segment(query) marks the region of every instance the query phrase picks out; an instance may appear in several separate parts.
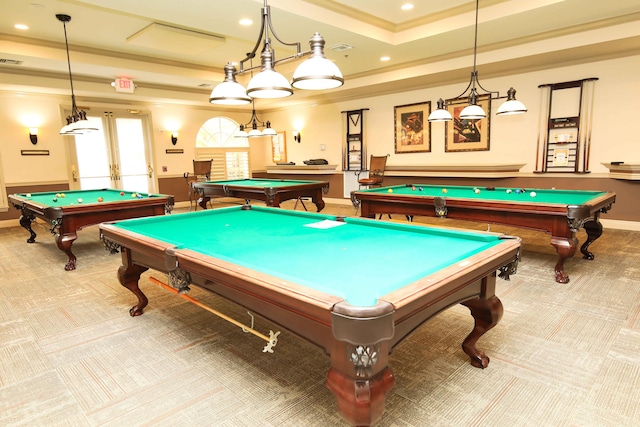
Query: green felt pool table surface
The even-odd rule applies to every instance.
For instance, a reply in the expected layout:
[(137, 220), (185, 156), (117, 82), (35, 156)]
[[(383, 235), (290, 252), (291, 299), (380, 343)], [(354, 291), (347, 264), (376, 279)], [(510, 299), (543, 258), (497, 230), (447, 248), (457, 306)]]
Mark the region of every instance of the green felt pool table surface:
[(201, 181), (192, 183), (194, 190), (200, 194), (199, 206), (206, 210), (210, 197), (225, 197), (244, 198), (248, 204), (251, 199), (264, 201), (267, 206), (279, 207), (281, 202), (292, 199), (310, 198), (320, 212), (325, 206), (322, 195), (328, 191), (329, 183), (325, 181), (291, 180), (274, 179), (236, 179), (230, 180)]
[[(15, 194), (16, 198), (21, 198), (23, 201), (54, 208), (57, 207), (62, 208), (72, 206), (105, 203), (105, 204), (117, 202), (129, 201), (133, 199), (151, 198), (158, 197), (166, 198), (166, 195), (153, 194), (112, 189), (97, 189), (95, 190), (73, 190), (53, 192), (25, 193)], [(101, 201), (97, 200), (100, 198), (104, 199)], [(82, 200), (80, 203), (78, 199)]]
[(64, 269), (68, 271), (76, 269), (76, 258), (71, 249), (72, 244), (77, 238), (77, 231), (87, 226), (97, 224), (104, 221), (134, 218), (146, 216), (161, 215), (172, 210), (174, 202), (173, 196), (161, 194), (151, 194), (105, 188), (92, 190), (71, 190), (55, 192), (22, 193), (9, 195), (9, 199), (15, 208), (21, 210), (20, 225), (30, 233), (27, 243), (34, 243), (37, 235), (31, 226), (36, 217), (48, 222), (52, 232), (56, 237), (56, 243), (59, 249), (67, 254), (68, 260)]
[[(486, 368), (490, 359), (476, 347), (477, 340), (500, 321), (503, 306), (495, 294), (497, 269), (504, 280), (516, 272), (521, 239), (490, 233), (438, 228), (354, 218), (343, 218), (313, 213), (247, 205), (160, 217), (141, 218), (100, 224), (101, 236), (106, 248), (113, 253), (121, 252), (122, 265), (117, 270), (118, 280), (139, 299), (129, 312), (131, 316), (141, 316), (149, 301), (138, 285), (142, 273), (150, 268), (167, 274), (169, 286), (154, 278), (150, 280), (183, 295), (194, 285), (228, 299), (315, 344), (329, 355), (331, 364), (326, 384), (336, 397), (338, 409), (352, 425), (371, 425), (384, 413), (385, 394), (393, 387), (394, 379), (388, 364), (391, 349), (428, 319), (451, 305), (467, 305), (474, 320), (474, 327), (461, 345), (474, 367)], [(279, 333), (270, 331), (266, 350), (273, 350)]]
[(582, 227), (587, 233), (587, 238), (580, 248), (585, 259), (594, 260), (594, 255), (587, 249), (602, 233), (602, 226), (599, 220), (600, 213), (607, 213), (615, 202), (616, 194), (612, 192), (576, 190), (493, 187), (446, 186), (415, 184), (400, 185), (356, 191), (352, 193), (352, 200), (355, 206), (360, 207), (361, 216), (372, 218), (377, 215), (390, 214), (401, 214), (412, 220), (414, 216), (428, 216), (505, 225), (543, 231), (551, 234), (551, 244), (556, 250), (558, 258), (555, 268), (556, 281), (560, 283), (569, 283), (569, 276), (564, 270), (565, 259), (572, 257), (576, 251), (578, 243), (576, 232)]
[[(258, 207), (244, 212), (239, 206), (163, 217), (151, 217), (116, 223), (117, 227), (168, 243), (180, 249), (187, 249), (237, 264), (343, 298), (352, 305), (374, 306), (380, 297), (420, 278), (440, 270), (500, 243), (500, 235), (376, 222), (354, 218), (337, 221), (335, 216), (323, 215), (307, 215), (284, 210), (280, 216)], [(379, 247), (364, 269), (356, 267), (362, 263), (363, 251)], [(318, 269), (318, 262), (327, 267)]]
[(581, 205), (606, 194), (607, 192), (595, 191), (549, 189), (522, 189), (510, 187), (483, 187), (461, 186), (443, 186), (414, 184), (416, 185), (401, 185), (360, 190), (364, 193), (411, 196), (420, 197), (436, 197), (507, 202), (520, 203), (533, 203), (563, 205)]

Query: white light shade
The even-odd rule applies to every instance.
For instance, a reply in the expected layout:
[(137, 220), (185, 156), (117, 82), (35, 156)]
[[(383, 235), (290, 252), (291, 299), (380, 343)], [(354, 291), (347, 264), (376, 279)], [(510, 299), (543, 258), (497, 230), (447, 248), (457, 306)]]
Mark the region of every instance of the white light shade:
[(342, 75), (336, 64), (324, 57), (316, 57), (312, 56), (300, 64), (295, 71), (293, 75), (292, 82), (294, 88), (308, 90), (320, 90), (337, 88), (344, 84), (344, 80)]
[(451, 115), (448, 110), (442, 109), (436, 109), (429, 115), (428, 120), (429, 122), (446, 121), (450, 121), (453, 119)]
[(273, 128), (269, 127), (267, 127), (262, 131), (262, 135), (267, 136), (273, 136), (277, 135), (277, 133)]
[(251, 103), (251, 98), (247, 96), (245, 88), (235, 80), (236, 67), (230, 62), (224, 66), (225, 77), (224, 81), (216, 86), (212, 91), (210, 97), (209, 102), (213, 104), (234, 105), (241, 105)]
[(460, 113), (459, 118), (464, 120), (481, 119), (486, 118), (486, 113), (480, 106), (475, 104), (471, 104), (464, 108)]
[(271, 69), (264, 69), (253, 77), (250, 81), (247, 88), (246, 94), (253, 98), (281, 98), (289, 96), (293, 94), (293, 90), (285, 77), (281, 74)]
[(526, 106), (521, 102), (517, 100), (513, 99), (514, 100), (509, 100), (504, 102), (498, 109), (496, 115), (506, 115), (519, 114), (527, 112)]
[(255, 128), (248, 132), (248, 137), (259, 137), (263, 136), (262, 132), (256, 128)]
[(234, 105), (243, 105), (251, 102), (251, 98), (247, 96), (245, 88), (240, 84), (234, 81), (223, 81), (214, 88), (211, 93), (209, 102), (213, 104)]

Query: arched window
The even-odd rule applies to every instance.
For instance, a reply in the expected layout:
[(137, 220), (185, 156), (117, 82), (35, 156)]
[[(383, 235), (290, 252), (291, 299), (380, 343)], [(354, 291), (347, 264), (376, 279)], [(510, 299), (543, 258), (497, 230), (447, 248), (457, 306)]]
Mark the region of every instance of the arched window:
[(240, 127), (235, 121), (225, 117), (214, 117), (206, 121), (198, 132), (196, 138), (196, 160), (204, 160), (213, 159), (212, 165), (211, 180), (221, 179), (242, 179), (250, 177), (249, 153), (249, 144), (246, 137), (235, 137)]

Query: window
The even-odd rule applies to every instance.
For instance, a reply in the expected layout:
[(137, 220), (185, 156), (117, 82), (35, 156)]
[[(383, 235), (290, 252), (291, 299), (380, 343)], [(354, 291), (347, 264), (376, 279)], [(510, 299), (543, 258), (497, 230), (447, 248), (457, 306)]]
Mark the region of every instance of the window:
[(236, 179), (250, 178), (249, 152), (249, 144), (247, 138), (235, 137), (239, 127), (235, 121), (224, 117), (215, 117), (207, 121), (200, 129), (196, 137), (196, 160), (204, 160), (213, 159), (212, 165), (211, 180)]

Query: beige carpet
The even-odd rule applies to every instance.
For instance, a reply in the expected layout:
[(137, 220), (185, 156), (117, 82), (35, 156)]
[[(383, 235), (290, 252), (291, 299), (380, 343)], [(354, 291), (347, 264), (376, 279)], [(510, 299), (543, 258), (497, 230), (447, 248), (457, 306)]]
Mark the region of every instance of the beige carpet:
[[(77, 271), (64, 272), (65, 255), (56, 248), (53, 236), (42, 226), (37, 226), (37, 244), (26, 244), (28, 233), (20, 227), (0, 229), (0, 426), (342, 426), (333, 395), (324, 385), (330, 360), (317, 348), (283, 330), (274, 354), (262, 353), (264, 342), (149, 282), (149, 276), (165, 279), (160, 273), (145, 273), (141, 285), (151, 301), (143, 316), (130, 318), (127, 311), (136, 299), (115, 278), (120, 255), (110, 256), (98, 240), (97, 226), (82, 230), (72, 248), (78, 257)], [(428, 321), (398, 347), (390, 360), (397, 384), (387, 397), (387, 409), (378, 426), (640, 426), (640, 233), (608, 229), (591, 247), (597, 258), (589, 262), (577, 255), (565, 263), (572, 282), (565, 285), (555, 283), (553, 272), (556, 256), (546, 234), (496, 226), (491, 229), (523, 237), (523, 257), (517, 274), (508, 282), (498, 280), (498, 293), (506, 309), (502, 321), (477, 344), (492, 358), (487, 370), (473, 368), (459, 346), (472, 327), (472, 319), (465, 307), (456, 306)], [(248, 315), (240, 308), (195, 288), (191, 296), (248, 323)], [(423, 222), (486, 229), (486, 225), (429, 219)], [(328, 205), (324, 212), (353, 215), (352, 207)], [(257, 317), (255, 328), (265, 332), (282, 329)]]

